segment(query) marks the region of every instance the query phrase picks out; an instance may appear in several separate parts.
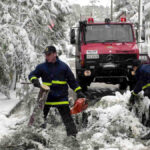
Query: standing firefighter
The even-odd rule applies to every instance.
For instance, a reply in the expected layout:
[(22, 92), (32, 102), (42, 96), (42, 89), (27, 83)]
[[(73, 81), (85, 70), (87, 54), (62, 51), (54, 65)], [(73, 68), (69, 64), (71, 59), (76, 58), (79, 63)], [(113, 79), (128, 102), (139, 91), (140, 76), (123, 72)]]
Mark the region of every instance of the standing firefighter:
[(57, 56), (56, 48), (53, 46), (49, 46), (44, 50), (46, 61), (47, 62), (42, 63), (37, 66), (35, 70), (30, 73), (29, 78), (35, 87), (40, 87), (40, 83), (38, 79), (40, 76), (44, 85), (50, 86), (50, 90), (44, 109), (44, 114), (45, 124), (43, 124), (43, 127), (46, 127), (46, 119), (49, 111), (51, 107), (56, 107), (58, 110), (62, 118), (64, 124), (66, 128), (67, 134), (69, 136), (76, 136), (77, 132), (77, 130), (73, 120), (71, 116), (70, 111), (68, 99), (68, 84), (77, 94), (77, 98), (83, 98), (85, 97), (83, 93), (81, 92), (81, 88), (75, 79), (75, 78), (71, 70), (68, 66), (68, 65), (61, 61)]
[(143, 90), (144, 92), (144, 96), (148, 96), (149, 99), (150, 97), (150, 64), (140, 64), (142, 63), (138, 60), (134, 60), (136, 61), (133, 61), (133, 75), (135, 75), (137, 81), (133, 91), (131, 94), (131, 96), (129, 101), (130, 105), (134, 105), (135, 102), (137, 98), (139, 92)]

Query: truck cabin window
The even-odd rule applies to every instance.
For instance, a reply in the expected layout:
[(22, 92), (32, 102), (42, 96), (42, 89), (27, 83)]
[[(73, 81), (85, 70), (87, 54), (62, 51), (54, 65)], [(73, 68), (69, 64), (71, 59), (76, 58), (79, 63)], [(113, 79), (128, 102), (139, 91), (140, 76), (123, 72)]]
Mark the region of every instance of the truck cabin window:
[(118, 43), (127, 42), (132, 42), (134, 41), (133, 36), (132, 28), (131, 25), (125, 24), (98, 24), (93, 25), (89, 25), (86, 27), (86, 31), (85, 35), (86, 43), (100, 43), (111, 42), (116, 43), (114, 42)]

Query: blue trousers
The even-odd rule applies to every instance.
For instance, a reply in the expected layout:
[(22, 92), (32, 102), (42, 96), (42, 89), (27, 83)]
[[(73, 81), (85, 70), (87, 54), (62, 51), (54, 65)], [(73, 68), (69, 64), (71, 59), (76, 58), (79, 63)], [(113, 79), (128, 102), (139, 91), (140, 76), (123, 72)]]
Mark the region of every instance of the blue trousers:
[[(58, 110), (61, 116), (63, 122), (66, 128), (67, 136), (76, 136), (77, 132), (76, 126), (70, 113), (70, 110), (69, 105), (59, 105), (61, 106), (56, 106), (56, 107)], [(46, 119), (48, 114), (51, 107), (55, 107), (53, 106), (51, 106), (45, 105), (43, 112), (44, 110), (44, 119)]]

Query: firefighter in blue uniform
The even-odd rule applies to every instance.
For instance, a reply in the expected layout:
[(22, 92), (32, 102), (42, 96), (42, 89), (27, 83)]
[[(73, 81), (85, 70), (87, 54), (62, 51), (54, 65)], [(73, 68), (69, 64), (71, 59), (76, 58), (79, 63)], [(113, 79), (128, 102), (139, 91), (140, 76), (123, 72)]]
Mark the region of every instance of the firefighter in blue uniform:
[[(135, 75), (137, 81), (133, 91), (131, 92), (131, 96), (129, 100), (129, 104), (131, 107), (132, 109), (132, 107), (135, 103), (135, 102), (138, 97), (138, 93), (143, 90), (144, 92), (144, 96), (147, 96), (150, 100), (150, 64), (140, 64), (142, 63), (138, 60), (135, 60), (133, 63), (133, 75)], [(149, 133), (141, 137), (141, 139), (146, 140), (150, 139), (150, 131)]]
[(68, 97), (68, 84), (73, 91), (77, 93), (77, 98), (82, 98), (86, 96), (82, 93), (81, 88), (75, 79), (75, 78), (71, 70), (68, 66), (67, 64), (66, 64), (57, 57), (56, 47), (52, 46), (48, 46), (44, 51), (46, 60), (47, 61), (38, 65), (37, 65), (36, 69), (29, 74), (29, 78), (35, 87), (40, 87), (40, 83), (38, 79), (40, 76), (44, 85), (50, 86), (50, 90), (44, 109), (44, 114), (45, 124), (43, 124), (44, 129), (46, 126), (46, 119), (49, 111), (51, 107), (57, 107), (58, 110), (62, 118), (64, 124), (66, 128), (67, 134), (69, 136), (76, 136), (77, 132), (77, 130), (73, 120), (71, 116), (70, 111)]

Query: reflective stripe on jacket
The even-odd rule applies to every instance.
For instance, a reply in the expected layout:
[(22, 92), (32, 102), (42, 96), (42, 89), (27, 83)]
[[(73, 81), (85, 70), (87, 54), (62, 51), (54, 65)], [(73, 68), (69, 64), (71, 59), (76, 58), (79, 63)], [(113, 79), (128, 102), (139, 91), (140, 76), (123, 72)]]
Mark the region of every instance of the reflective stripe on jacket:
[(73, 74), (68, 65), (63, 62), (57, 58), (56, 62), (55, 63), (51, 63), (45, 62), (37, 66), (36, 69), (29, 74), (29, 80), (31, 81), (34, 79), (40, 78), (40, 76), (44, 85), (50, 86), (50, 90), (46, 104), (47, 105), (56, 105), (69, 104), (68, 99), (68, 85), (76, 92), (79, 90), (81, 90), (81, 88), (75, 79), (74, 75)]
[(136, 78), (137, 82), (134, 89), (134, 93), (137, 94), (142, 90), (146, 90), (145, 89), (150, 87), (150, 64), (144, 64), (142, 65), (137, 69), (136, 74)]

